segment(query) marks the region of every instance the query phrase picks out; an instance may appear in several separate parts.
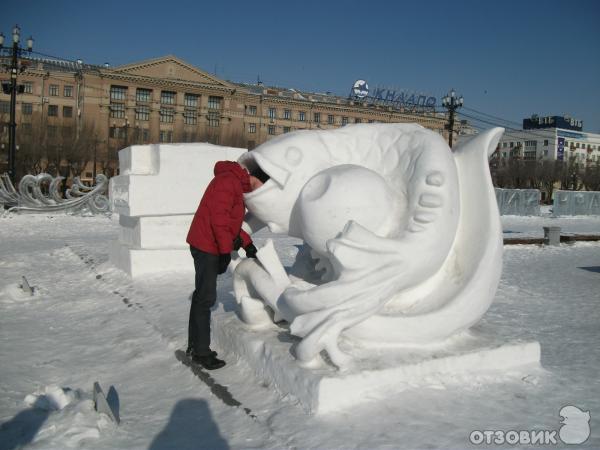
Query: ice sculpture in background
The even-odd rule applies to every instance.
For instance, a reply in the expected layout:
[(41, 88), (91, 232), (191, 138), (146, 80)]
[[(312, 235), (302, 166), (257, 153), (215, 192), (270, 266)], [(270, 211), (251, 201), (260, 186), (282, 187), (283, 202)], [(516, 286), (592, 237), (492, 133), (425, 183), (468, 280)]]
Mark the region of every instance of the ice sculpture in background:
[[(45, 172), (38, 175), (26, 175), (20, 180), (18, 192), (14, 187), (7, 174), (0, 176), (0, 202), (10, 207), (8, 211), (42, 213), (63, 211), (64, 212), (86, 212), (96, 214), (109, 212), (109, 204), (107, 196), (108, 178), (102, 174), (97, 175), (95, 185), (91, 187), (85, 186), (78, 177), (74, 178), (71, 188), (66, 190), (64, 199), (60, 189), (64, 176), (53, 177)], [(44, 192), (44, 186), (47, 186), (47, 193)]]
[(309, 367), (324, 349), (335, 366), (345, 367), (351, 358), (339, 348), (340, 339), (350, 339), (366, 345), (400, 345), (419, 346), (440, 342), (478, 322), (492, 302), (501, 275), (503, 246), (500, 218), (488, 165), (488, 157), (495, 149), (504, 129), (496, 128), (480, 134), (451, 150), (440, 135), (415, 124), (361, 124), (328, 131), (301, 131), (280, 136), (241, 156), (239, 162), (251, 170), (258, 166), (271, 177), (261, 188), (244, 196), (249, 213), (247, 223), (252, 232), (265, 225), (272, 231), (304, 239), (306, 246), (299, 253), (293, 266), (287, 274), (270, 242), (258, 251), (258, 260), (246, 259), (238, 264), (234, 273), (234, 288), (241, 319), (256, 328), (281, 319), (290, 322), (290, 333), (303, 339), (295, 348), (296, 359)]
[(495, 191), (497, 201), (499, 209), (501, 215), (539, 216), (541, 211), (540, 205), (541, 193), (539, 189), (508, 189), (496, 188)]

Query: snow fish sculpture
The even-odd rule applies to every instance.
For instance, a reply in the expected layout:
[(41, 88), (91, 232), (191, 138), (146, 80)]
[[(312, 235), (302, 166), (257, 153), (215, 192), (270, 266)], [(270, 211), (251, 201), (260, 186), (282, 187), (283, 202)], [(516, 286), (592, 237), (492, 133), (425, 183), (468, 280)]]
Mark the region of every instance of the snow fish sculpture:
[(258, 166), (271, 178), (260, 188), (245, 195), (248, 211), (247, 223), (253, 231), (266, 224), (272, 232), (283, 233), (302, 239), (311, 249), (301, 250), (289, 274), (285, 272), (270, 241), (258, 253), (258, 261), (247, 259), (238, 264), (234, 273), (234, 288), (241, 318), (250, 325), (260, 326), (284, 319), (289, 322), (291, 334), (303, 338), (294, 351), (298, 360), (309, 366), (324, 349), (334, 364), (344, 368), (351, 358), (339, 348), (340, 337), (372, 345), (420, 346), (439, 342), (477, 323), (492, 302), (501, 275), (503, 246), (500, 218), (488, 166), (488, 157), (495, 149), (504, 129), (496, 128), (480, 134), (451, 151), (440, 135), (415, 124), (360, 124), (328, 131), (301, 131), (280, 136), (243, 155), (238, 161), (252, 171)]

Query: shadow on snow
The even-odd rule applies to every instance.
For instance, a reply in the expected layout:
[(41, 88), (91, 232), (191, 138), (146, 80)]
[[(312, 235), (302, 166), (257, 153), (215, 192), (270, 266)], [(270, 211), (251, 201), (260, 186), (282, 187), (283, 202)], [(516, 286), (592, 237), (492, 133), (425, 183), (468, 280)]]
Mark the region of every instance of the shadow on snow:
[(178, 402), (174, 407), (166, 427), (155, 437), (148, 450), (161, 450), (174, 449), (181, 450), (190, 449), (209, 448), (214, 450), (229, 449), (228, 445), (221, 435), (217, 426), (213, 420), (207, 402), (199, 399), (185, 399)]
[(20, 412), (7, 422), (0, 424), (0, 450), (11, 450), (19, 448), (32, 442), (37, 433), (50, 414), (50, 411), (33, 407)]

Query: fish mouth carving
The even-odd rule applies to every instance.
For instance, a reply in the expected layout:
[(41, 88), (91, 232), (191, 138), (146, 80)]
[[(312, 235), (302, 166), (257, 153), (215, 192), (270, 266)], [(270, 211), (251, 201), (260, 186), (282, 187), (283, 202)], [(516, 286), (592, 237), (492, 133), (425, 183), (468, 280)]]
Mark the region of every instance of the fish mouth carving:
[(270, 161), (262, 155), (254, 152), (249, 152), (241, 156), (238, 162), (247, 169), (251, 173), (258, 168), (262, 169), (270, 178), (259, 188), (247, 194), (247, 197), (251, 197), (257, 195), (262, 191), (267, 190), (269, 186), (277, 185), (280, 189), (284, 189), (288, 181), (291, 174), (289, 170), (285, 169)]

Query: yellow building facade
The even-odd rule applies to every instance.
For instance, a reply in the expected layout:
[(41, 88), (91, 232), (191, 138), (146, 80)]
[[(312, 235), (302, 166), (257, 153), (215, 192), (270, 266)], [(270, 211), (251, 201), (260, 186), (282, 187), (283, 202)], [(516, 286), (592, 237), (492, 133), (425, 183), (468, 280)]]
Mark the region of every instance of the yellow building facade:
[[(301, 92), (293, 89), (235, 83), (220, 79), (173, 56), (168, 56), (117, 67), (95, 66), (55, 60), (23, 60), (27, 67), (19, 76), (18, 84), (24, 86), (24, 92), (17, 96), (16, 116), (17, 128), (17, 166), (21, 165), (21, 173), (33, 170), (26, 168), (25, 159), (45, 158), (58, 173), (60, 165), (67, 176), (78, 175), (91, 181), (94, 171), (112, 175), (116, 171), (118, 150), (132, 144), (168, 142), (208, 142), (251, 149), (277, 135), (303, 129), (328, 129), (361, 122), (415, 122), (445, 135), (446, 116), (433, 112), (412, 112), (331, 95)], [(9, 95), (2, 93), (0, 97), (1, 142), (6, 160), (8, 140)], [(7, 73), (0, 75), (0, 80), (7, 83), (8, 77)]]

